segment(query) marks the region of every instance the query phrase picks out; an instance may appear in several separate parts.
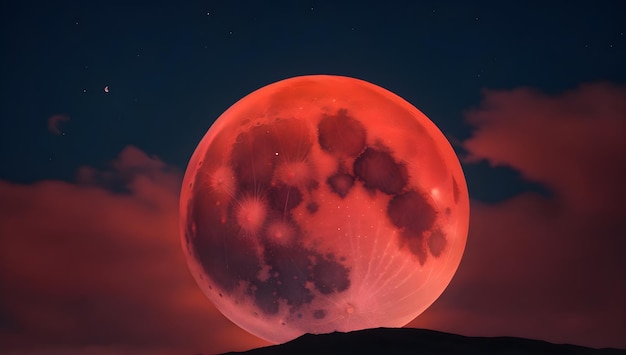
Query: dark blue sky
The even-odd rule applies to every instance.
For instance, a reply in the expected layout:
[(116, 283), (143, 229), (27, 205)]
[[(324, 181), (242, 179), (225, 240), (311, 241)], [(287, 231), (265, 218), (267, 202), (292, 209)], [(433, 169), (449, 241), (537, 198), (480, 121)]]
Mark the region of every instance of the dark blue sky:
[[(110, 2), (15, 2), (2, 4), (1, 112), (0, 141), (0, 178), (20, 182), (54, 178), (70, 180), (80, 165), (101, 165), (115, 156), (125, 146), (131, 144), (182, 169), (199, 141), (214, 119), (244, 95), (271, 82), (297, 75), (324, 73), (354, 76), (382, 86), (407, 99), (433, 120), (450, 140), (459, 141), (471, 135), (462, 113), (479, 105), (482, 89), (508, 89), (525, 86), (551, 93), (573, 88), (581, 83), (600, 81), (623, 83), (626, 79), (626, 24), (626, 5), (619, 1), (591, 1), (457, 2), (422, 1), (407, 5), (403, 2), (275, 2), (271, 5), (260, 2), (161, 2), (149, 4)], [(465, 166), (472, 197), (487, 200), (499, 199), (521, 188), (519, 177), (505, 169), (490, 170), (485, 163)], [(49, 116), (64, 113), (71, 119), (61, 126), (64, 136), (51, 135), (46, 125)]]

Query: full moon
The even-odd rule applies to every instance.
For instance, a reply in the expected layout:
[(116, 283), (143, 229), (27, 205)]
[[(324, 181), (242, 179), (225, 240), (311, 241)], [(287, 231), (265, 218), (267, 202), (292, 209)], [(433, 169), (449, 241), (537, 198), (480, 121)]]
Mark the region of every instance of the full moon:
[(233, 105), (218, 118), (197, 146), (186, 171), (181, 192), (180, 209), (182, 246), (191, 272), (206, 295), (227, 318), (250, 333), (273, 343), (283, 343), (306, 333), (344, 332), (377, 327), (402, 327), (419, 315), (438, 298), (450, 282), (459, 265), (466, 244), (469, 216), (469, 200), (466, 182), (458, 158), (446, 138), (422, 112), (394, 93), (365, 81), (341, 76), (313, 75), (292, 78), (273, 83), (251, 93)]

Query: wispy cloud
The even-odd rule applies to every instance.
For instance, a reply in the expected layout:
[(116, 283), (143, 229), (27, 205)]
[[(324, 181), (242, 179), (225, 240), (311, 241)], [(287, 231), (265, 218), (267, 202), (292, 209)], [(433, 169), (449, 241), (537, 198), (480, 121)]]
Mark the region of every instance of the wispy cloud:
[(63, 114), (55, 114), (48, 118), (48, 130), (52, 133), (56, 135), (62, 135), (63, 133), (61, 126), (64, 123), (68, 122), (71, 118), (67, 115)]
[(178, 194), (181, 178), (179, 171), (133, 147), (127, 147), (107, 170), (81, 168), (79, 182), (43, 181), (28, 186), (0, 181), (0, 282), (2, 289), (0, 296), (0, 350), (21, 353), (80, 353), (86, 349), (93, 353), (135, 353), (172, 354), (227, 351), (260, 346), (266, 344), (233, 325), (218, 312), (201, 292), (187, 269), (178, 235)]
[(626, 260), (622, 254), (626, 247), (626, 212), (623, 207), (626, 194), (626, 144), (626, 88), (607, 84), (582, 85), (575, 90), (552, 96), (527, 89), (507, 91), (485, 91), (481, 106), (467, 113), (468, 122), (474, 126), (473, 136), (464, 142), (469, 161), (486, 160), (493, 165), (508, 166), (520, 172), (527, 180), (544, 185), (552, 194), (548, 197), (532, 193), (524, 193), (497, 204), (472, 203), (470, 230), (466, 253), (455, 278), (440, 300), (420, 318), (413, 322), (412, 326), (428, 326), (469, 335), (512, 335), (592, 346), (626, 347), (626, 305), (623, 301), (626, 297)]

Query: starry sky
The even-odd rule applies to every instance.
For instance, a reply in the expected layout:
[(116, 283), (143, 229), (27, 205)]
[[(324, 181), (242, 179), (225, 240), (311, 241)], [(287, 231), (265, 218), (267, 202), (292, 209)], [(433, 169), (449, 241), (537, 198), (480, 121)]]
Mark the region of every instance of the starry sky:
[(470, 231), (465, 256), (452, 283), (437, 302), (409, 325), (473, 336), (516, 336), (597, 347), (626, 347), (626, 257), (626, 213), (624, 208), (626, 169), (626, 5), (620, 1), (497, 1), (304, 1), (116, 2), (3, 2), (0, 6), (0, 94), (0, 350), (17, 354), (139, 353), (172, 354), (243, 350), (268, 344), (231, 324), (206, 300), (187, 269), (178, 236), (178, 193), (187, 162), (204, 133), (224, 110), (248, 93), (278, 80), (305, 74), (338, 74), (366, 80), (396, 93), (424, 112), (452, 143), (463, 165), (471, 199)]

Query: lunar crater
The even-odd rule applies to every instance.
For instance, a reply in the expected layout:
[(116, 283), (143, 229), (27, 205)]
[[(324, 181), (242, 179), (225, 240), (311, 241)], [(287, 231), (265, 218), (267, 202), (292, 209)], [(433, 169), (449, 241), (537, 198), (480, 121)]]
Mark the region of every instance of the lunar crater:
[[(181, 192), (181, 238), (190, 268), (200, 286), (220, 311), (241, 327), (271, 342), (285, 342), (307, 332), (349, 331), (374, 326), (401, 327), (425, 310), (443, 291), (451, 279), (460, 261), (466, 241), (469, 204), (464, 176), (454, 152), (439, 130), (417, 109), (388, 91), (357, 79), (328, 76), (311, 76), (285, 80), (256, 91), (235, 104), (218, 119), (199, 144), (189, 164)], [(442, 176), (441, 166), (448, 168)]]

